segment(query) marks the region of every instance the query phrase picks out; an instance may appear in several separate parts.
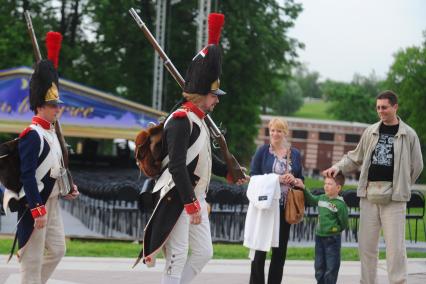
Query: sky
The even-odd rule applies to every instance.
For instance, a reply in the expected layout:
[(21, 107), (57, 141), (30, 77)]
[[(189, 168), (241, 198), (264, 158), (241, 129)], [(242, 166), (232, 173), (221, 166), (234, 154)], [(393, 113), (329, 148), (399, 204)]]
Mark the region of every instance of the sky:
[(423, 33), (426, 29), (426, 0), (294, 0), (298, 3), (302, 3), (304, 10), (299, 16), (295, 23), (295, 27), (288, 34), (305, 44), (305, 50), (299, 50), (299, 60), (307, 65), (309, 70), (320, 72), (320, 81), (327, 79), (350, 82), (355, 73), (368, 76), (374, 72), (380, 79), (384, 79), (394, 59), (393, 55), (399, 50), (413, 45), (418, 46), (424, 41)]

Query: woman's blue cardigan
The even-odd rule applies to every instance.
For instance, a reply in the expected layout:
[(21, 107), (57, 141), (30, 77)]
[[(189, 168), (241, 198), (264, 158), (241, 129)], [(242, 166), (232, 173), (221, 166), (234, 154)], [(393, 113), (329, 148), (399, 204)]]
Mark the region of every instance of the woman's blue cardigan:
[[(275, 158), (274, 154), (271, 154), (269, 150), (270, 144), (265, 144), (258, 148), (255, 154), (252, 159), (251, 163), (250, 172), (250, 176), (267, 174), (272, 173), (272, 169)], [(291, 163), (292, 169), (291, 173), (297, 178), (304, 180), (303, 173), (302, 161), (300, 153), (298, 149), (291, 147)]]

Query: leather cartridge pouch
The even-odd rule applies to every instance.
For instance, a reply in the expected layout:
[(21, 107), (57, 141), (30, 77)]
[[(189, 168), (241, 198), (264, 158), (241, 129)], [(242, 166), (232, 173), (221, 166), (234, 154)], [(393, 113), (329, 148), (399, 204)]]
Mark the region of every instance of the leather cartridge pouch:
[(391, 202), (392, 198), (393, 189), (392, 184), (392, 182), (388, 181), (369, 181), (367, 187), (367, 200), (368, 200), (372, 203), (376, 204), (385, 205)]

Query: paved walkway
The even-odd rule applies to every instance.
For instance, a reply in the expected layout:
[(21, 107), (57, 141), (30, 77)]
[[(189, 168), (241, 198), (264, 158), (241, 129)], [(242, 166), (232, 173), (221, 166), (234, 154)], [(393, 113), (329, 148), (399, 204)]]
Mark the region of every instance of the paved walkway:
[[(160, 283), (161, 273), (164, 267), (164, 262), (162, 259), (158, 260), (157, 267), (147, 269), (143, 264), (138, 265), (135, 269), (131, 269), (134, 259), (122, 258), (65, 257), (59, 265), (48, 284), (113, 284)], [(228, 284), (243, 284), (248, 283), (250, 268), (250, 262), (247, 260), (211, 260), (200, 275), (192, 282), (195, 284), (215, 284), (219, 283)], [(307, 283), (305, 284), (315, 283), (314, 274), (313, 261), (287, 261), (285, 266), (283, 282), (288, 283)], [(19, 266), (15, 258), (8, 264), (6, 264), (6, 255), (0, 255), (0, 283), (9, 284), (15, 284), (20, 283)], [(413, 284), (422, 284), (426, 283), (426, 259), (409, 259), (408, 271), (409, 275), (408, 283)], [(340, 270), (338, 283), (350, 284), (355, 283), (359, 283), (359, 274), (360, 266), (358, 261), (343, 261)], [(378, 271), (379, 279), (379, 283), (388, 283), (386, 273), (386, 263), (380, 260)]]
[[(125, 284), (141, 284), (160, 283), (161, 275), (164, 265), (164, 261), (160, 258), (156, 267), (148, 269), (142, 264), (138, 265), (135, 269), (131, 269), (134, 259), (118, 258), (65, 257), (59, 265), (52, 278), (48, 284)], [(196, 284), (244, 284), (248, 283), (250, 264), (248, 260), (211, 260), (203, 271), (193, 283)], [(283, 282), (288, 283), (307, 284), (316, 283), (314, 277), (313, 261), (287, 261), (286, 263)], [(15, 258), (8, 264), (6, 264), (6, 256), (0, 254), (0, 283), (9, 284), (15, 284), (20, 283), (19, 266)], [(340, 270), (338, 283), (350, 284), (359, 283), (359, 276), (360, 266), (359, 262), (349, 261), (343, 262)], [(409, 269), (409, 284), (422, 284), (426, 283), (426, 259), (410, 259), (408, 267)], [(386, 275), (386, 266), (384, 261), (380, 261), (378, 270), (379, 280), (379, 284), (388, 283)]]
[[(48, 284), (113, 284), (160, 283), (161, 275), (164, 268), (164, 261), (160, 259), (156, 267), (148, 269), (142, 264), (131, 270), (134, 259), (116, 258), (65, 257), (58, 267)], [(211, 260), (202, 272), (193, 283), (198, 284), (242, 284), (248, 283), (250, 264), (248, 260)], [(288, 283), (306, 284), (315, 283), (313, 261), (286, 261), (283, 282)], [(95, 237), (101, 237), (101, 235), (88, 229), (77, 219), (64, 210), (62, 210), (66, 236)], [(0, 254), (0, 283), (11, 284), (20, 284), (19, 265), (14, 257), (10, 264), (6, 264), (6, 256)], [(409, 284), (426, 284), (426, 259), (409, 259)], [(359, 282), (360, 262), (344, 261), (341, 266), (338, 283), (350, 284)], [(1, 216), (2, 226), (0, 234), (9, 234), (13, 232), (16, 222), (16, 215), (8, 217)], [(388, 283), (386, 275), (386, 266), (385, 261), (380, 261), (378, 270), (379, 284)], [(407, 248), (419, 251), (425, 251), (426, 243), (411, 243), (407, 240)], [(304, 243), (292, 242), (292, 246), (309, 246), (313, 243)], [(344, 243), (341, 245), (349, 247), (357, 246), (357, 243)], [(379, 247), (384, 247), (383, 241)]]

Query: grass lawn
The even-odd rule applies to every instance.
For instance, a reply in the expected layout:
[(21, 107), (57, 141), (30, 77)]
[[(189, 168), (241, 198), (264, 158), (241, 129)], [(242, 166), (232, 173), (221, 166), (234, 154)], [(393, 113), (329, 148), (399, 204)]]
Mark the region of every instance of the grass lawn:
[[(93, 241), (67, 240), (67, 256), (104, 257), (119, 257), (136, 258), (140, 250), (141, 246), (135, 243), (112, 241)], [(214, 244), (214, 259), (248, 259), (248, 249), (239, 244)], [(314, 247), (288, 247), (287, 259), (292, 260), (314, 260)], [(342, 260), (359, 260), (357, 248), (342, 248)], [(13, 240), (9, 238), (4, 238), (0, 240), (0, 254), (8, 254)], [(426, 252), (416, 252), (408, 251), (408, 257), (413, 258), (426, 258)], [(385, 252), (381, 251), (380, 256), (381, 260), (385, 258)]]
[(319, 101), (316, 101), (312, 102), (306, 102), (298, 111), (290, 116), (304, 118), (323, 119), (332, 120), (336, 120), (326, 109), (330, 106), (330, 102)]
[[(426, 242), (426, 240), (425, 231), (423, 225), (424, 225), (424, 221), (426, 224), (426, 213), (423, 217), (423, 222), (420, 218), (417, 222), (417, 240), (422, 242)], [(406, 240), (409, 240), (409, 225), (411, 228), (411, 238), (414, 243), (415, 237), (415, 230), (416, 224), (415, 220), (409, 220), (409, 223), (407, 220), (406, 225)], [(421, 214), (423, 210), (419, 209), (411, 209), (410, 213), (416, 213)], [(425, 205), (425, 209), (426, 211), (426, 207)]]

